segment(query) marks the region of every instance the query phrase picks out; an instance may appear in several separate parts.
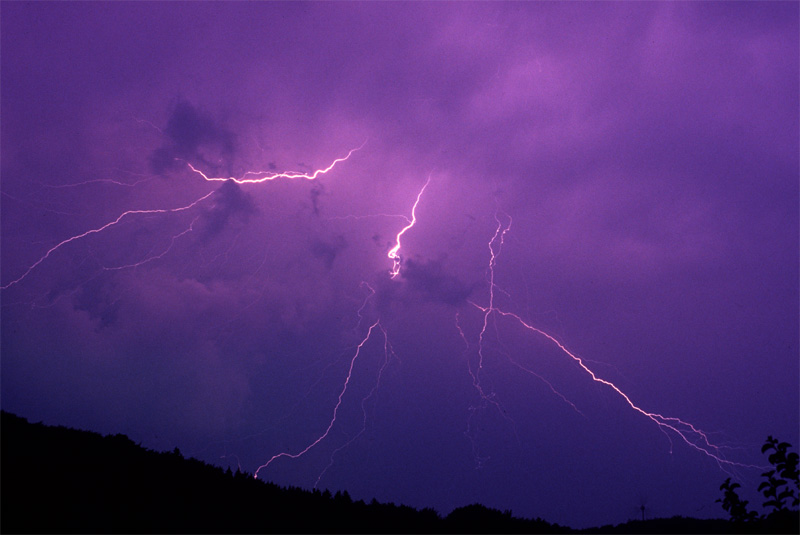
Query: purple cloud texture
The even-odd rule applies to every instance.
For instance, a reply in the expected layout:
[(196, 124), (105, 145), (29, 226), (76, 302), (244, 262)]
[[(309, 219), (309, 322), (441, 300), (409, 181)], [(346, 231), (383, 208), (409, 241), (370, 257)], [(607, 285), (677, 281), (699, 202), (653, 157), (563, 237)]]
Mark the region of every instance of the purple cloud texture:
[[(253, 472), (277, 454), (301, 452), (331, 427), (327, 436), (302, 456), (276, 458), (258, 476), (285, 485), (347, 490), (355, 498), (433, 507), (443, 513), (472, 502), (576, 527), (622, 522), (639, 515), (642, 498), (654, 516), (721, 517), (719, 484), (732, 472), (753, 489), (761, 470), (721, 464), (635, 410), (547, 339), (505, 315), (480, 310), (491, 305), (551, 335), (644, 410), (693, 423), (730, 462), (762, 466), (760, 446), (769, 433), (800, 446), (798, 407), (798, 192), (798, 4), (785, 2), (521, 3), (45, 3), (2, 3), (1, 184), (2, 407), (33, 420), (129, 435), (149, 448), (181, 450), (202, 460)], [(389, 278), (390, 252), (426, 180), (413, 227), (402, 235), (400, 276)], [(313, 172), (349, 155), (313, 180), (281, 176), (255, 183), (241, 179)]]

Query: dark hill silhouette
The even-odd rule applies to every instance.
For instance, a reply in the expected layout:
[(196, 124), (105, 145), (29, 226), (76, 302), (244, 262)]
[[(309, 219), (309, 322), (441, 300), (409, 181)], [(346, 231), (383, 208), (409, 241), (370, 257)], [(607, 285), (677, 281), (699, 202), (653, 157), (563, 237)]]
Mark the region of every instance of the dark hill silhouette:
[(309, 491), (293, 487), (285, 488), (255, 479), (249, 474), (227, 470), (183, 457), (177, 448), (172, 452), (157, 452), (143, 448), (122, 434), (103, 436), (97, 433), (30, 423), (25, 419), (3, 411), (0, 426), (1, 449), (0, 530), (4, 533), (173, 533), (177, 532), (222, 533), (290, 532), (299, 533), (356, 533), (508, 532), (549, 533), (566, 532), (564, 528), (539, 520), (522, 520), (479, 506), (458, 510), (444, 520), (434, 509), (417, 510), (407, 506), (352, 500), (347, 492)]
[(226, 471), (192, 458), (186, 460), (177, 448), (171, 452), (157, 452), (141, 447), (122, 434), (103, 436), (97, 433), (30, 423), (25, 419), (3, 411), (0, 426), (0, 533), (11, 533), (365, 533), (733, 533), (746, 526), (746, 533), (775, 533), (775, 527), (756, 522), (741, 526), (725, 520), (700, 520), (679, 517), (640, 521), (579, 531), (546, 522), (513, 517), (510, 511), (502, 512), (476, 503), (456, 509), (443, 519), (434, 509), (417, 510), (408, 506), (352, 500), (347, 492), (309, 491), (293, 487), (283, 487), (257, 480), (247, 473)]

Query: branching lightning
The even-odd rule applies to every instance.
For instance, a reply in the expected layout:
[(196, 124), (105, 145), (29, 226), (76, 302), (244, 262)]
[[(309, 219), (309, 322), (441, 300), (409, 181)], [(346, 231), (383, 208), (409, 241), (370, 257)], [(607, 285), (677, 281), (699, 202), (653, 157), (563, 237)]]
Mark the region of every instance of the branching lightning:
[[(525, 321), (521, 316), (498, 307), (495, 292), (505, 293), (497, 284), (495, 274), (507, 233), (511, 230), (512, 218), (499, 210), (493, 215), (497, 226), (488, 242), (488, 262), (485, 272), (485, 281), (488, 287), (485, 306), (471, 300), (466, 302), (481, 314), (480, 328), (477, 332), (477, 346), (471, 346), (457, 312), (456, 327), (466, 346), (467, 368), (479, 400), (479, 406), (471, 407), (465, 434), (472, 443), (473, 453), (479, 464), (488, 458), (480, 456), (474, 434), (474, 420), (479, 411), (492, 406), (513, 426), (517, 425), (503, 407), (496, 393), (483, 380), (484, 366), (488, 357), (486, 347), (490, 326), (496, 330), (499, 320), (509, 320), (535, 336), (542, 337), (557, 347), (560, 353), (572, 360), (593, 381), (611, 390), (633, 410), (653, 422), (668, 439), (672, 450), (674, 437), (713, 460), (725, 472), (736, 467), (759, 468), (727, 460), (720, 447), (712, 443), (707, 433), (689, 422), (642, 409), (614, 383), (599, 376), (587, 365), (588, 360), (576, 355), (554, 336)], [(337, 455), (366, 432), (368, 419), (368, 404), (376, 395), (391, 357), (396, 357), (386, 329), (379, 318), (371, 323), (350, 357), (348, 368), (325, 429), (304, 447), (295, 452), (286, 451), (275, 454), (254, 471), (255, 478), (280, 458), (298, 459), (327, 439), (335, 427), (357, 363), (370, 339), (378, 333), (383, 336), (383, 359), (372, 389), (361, 401), (362, 420), (359, 432), (333, 450), (326, 465), (316, 478), (315, 489), (333, 464)], [(50, 248), (18, 277), (0, 287), (3, 291), (20, 283), (55, 252), (72, 242), (100, 233), (127, 219), (140, 215), (171, 214), (189, 211), (207, 200), (219, 190), (212, 190), (186, 205), (170, 208), (128, 210), (103, 225), (65, 239)], [(331, 171), (338, 164), (347, 160), (364, 146), (366, 142), (343, 156), (336, 159), (326, 167), (308, 173), (248, 171), (239, 177), (214, 177), (208, 175), (188, 161), (182, 160), (191, 172), (207, 182), (233, 182), (237, 184), (261, 184), (278, 179), (295, 180), (314, 180)], [(397, 234), (387, 257), (391, 262), (390, 279), (395, 280), (401, 273), (402, 257), (400, 253), (402, 237), (417, 224), (417, 209), (431, 180), (430, 174), (416, 196), (409, 216), (383, 213), (364, 216), (344, 216), (336, 219), (358, 219), (370, 217), (387, 217), (404, 219), (405, 225)], [(156, 254), (154, 248), (140, 261), (114, 267), (102, 267), (108, 271), (137, 267), (164, 257), (171, 251), (178, 239), (193, 231), (198, 218), (196, 217), (181, 232), (173, 236), (166, 248)], [(543, 376), (506, 354), (506, 358), (518, 369), (539, 379), (557, 396), (584, 418), (584, 413)], [(358, 320), (356, 330), (363, 332), (364, 312), (368, 302), (377, 292), (367, 283), (363, 282), (370, 292), (357, 312)], [(80, 183), (57, 186), (52, 188), (68, 188), (102, 182), (125, 186), (132, 186), (151, 179), (146, 179), (130, 184), (108, 179), (99, 179)]]
[(502, 249), (504, 242), (505, 235), (510, 229), (512, 221), (510, 216), (505, 224), (501, 221), (496, 213), (495, 218), (497, 225), (495, 232), (488, 244), (490, 256), (487, 272), (487, 281), (489, 285), (489, 305), (484, 313), (482, 327), (479, 334), (478, 341), (478, 369), (472, 374), (474, 386), (480, 393), (483, 398), (487, 397), (480, 384), (480, 373), (483, 367), (484, 355), (483, 348), (483, 344), (489, 322), (490, 313), (494, 308), (494, 293), (496, 288), (495, 279), (495, 268), (498, 257)]
[(99, 233), (119, 223), (125, 218), (131, 216), (145, 214), (160, 214), (181, 212), (191, 209), (214, 194), (216, 190), (206, 194), (189, 204), (181, 207), (165, 209), (131, 210), (124, 212), (111, 222), (107, 223), (102, 226), (68, 238), (60, 242), (51, 248), (38, 260), (33, 264), (18, 278), (0, 287), (1, 290), (5, 290), (20, 282), (32, 271), (45, 260), (54, 252), (69, 243), (91, 235)]
[(363, 418), (360, 431), (346, 442), (337, 448), (331, 453), (329, 463), (318, 476), (313, 488), (318, 486), (320, 481), (325, 474), (333, 465), (337, 454), (348, 447), (366, 432), (368, 418), (367, 409), (367, 402), (375, 396), (379, 388), (383, 374), (390, 362), (390, 357), (396, 356), (392, 348), (388, 338), (388, 334), (382, 325), (378, 321), (378, 326), (383, 334), (384, 342), (384, 359), (378, 372), (375, 384), (367, 395), (362, 399), (361, 404)]
[[(483, 344), (490, 317), (494, 315), (512, 319), (525, 329), (541, 336), (557, 346), (561, 352), (577, 363), (580, 368), (590, 376), (593, 381), (605, 385), (622, 398), (630, 408), (654, 422), (667, 437), (670, 443), (670, 453), (672, 449), (672, 439), (669, 430), (692, 448), (714, 460), (723, 471), (734, 467), (745, 468), (758, 468), (758, 467), (735, 462), (726, 459), (720, 447), (710, 441), (707, 433), (690, 423), (675, 417), (669, 417), (642, 409), (631, 400), (629, 396), (613, 383), (600, 377), (586, 365), (585, 361), (569, 350), (565, 345), (552, 335), (524, 321), (519, 315), (502, 310), (495, 305), (494, 293), (496, 288), (495, 275), (495, 267), (504, 242), (504, 236), (511, 228), (511, 218), (506, 215), (508, 221), (504, 223), (496, 212), (495, 217), (498, 226), (488, 244), (490, 255), (487, 271), (488, 293), (488, 305), (484, 307), (472, 301), (468, 302), (483, 313), (483, 322), (479, 337), (478, 353), (479, 357), (478, 369), (474, 372), (470, 369), (474, 384), (483, 399), (493, 400), (493, 394), (487, 395), (480, 386), (480, 372), (484, 363)], [(580, 414), (583, 415), (577, 406), (556, 390), (549, 381), (513, 360), (508, 359), (516, 366), (526, 372), (534, 375), (546, 383), (551, 390)], [(461, 327), (457, 322), (457, 327), (462, 337), (466, 341)]]
[(491, 309), (481, 307), (473, 303), (478, 308), (486, 313), (496, 313), (502, 316), (511, 318), (520, 324), (523, 328), (540, 335), (556, 345), (562, 352), (577, 363), (595, 382), (603, 384), (611, 389), (624, 400), (629, 407), (654, 422), (665, 434), (671, 440), (668, 430), (673, 432), (684, 442), (696, 450), (715, 460), (720, 466), (757, 468), (753, 465), (746, 465), (725, 459), (719, 447), (711, 443), (707, 433), (690, 423), (675, 417), (669, 417), (647, 411), (634, 404), (630, 397), (613, 383), (598, 376), (577, 356), (564, 346), (561, 342), (551, 335), (527, 323), (516, 314), (504, 311), (497, 308)]
[[(187, 205), (175, 208), (135, 210), (124, 211), (116, 219), (97, 228), (89, 230), (61, 241), (47, 251), (19, 277), (0, 287), (0, 290), (5, 290), (17, 284), (27, 277), (30, 273), (53, 253), (67, 244), (94, 234), (100, 233), (107, 229), (116, 225), (130, 216), (145, 214), (161, 214), (182, 212), (190, 209), (201, 203), (214, 194), (217, 190), (213, 190)], [(281, 178), (290, 179), (301, 179), (313, 180), (331, 170), (339, 163), (348, 159), (355, 152), (361, 149), (366, 144), (366, 140), (362, 145), (349, 151), (347, 155), (336, 159), (328, 166), (317, 170), (312, 173), (293, 173), (289, 172), (279, 173), (247, 172), (242, 178), (228, 177), (230, 178), (209, 177), (190, 163), (186, 162), (190, 169), (201, 176), (207, 181), (219, 181), (224, 182), (230, 180), (240, 184), (256, 184)], [(57, 187), (72, 187), (86, 185), (95, 182), (109, 182), (119, 185), (130, 186), (131, 184), (121, 183), (108, 179), (98, 180), (66, 185)], [(252, 175), (259, 178), (245, 178)]]
[(299, 458), (316, 446), (326, 438), (336, 423), (338, 411), (342, 404), (343, 397), (347, 391), (356, 361), (361, 353), (362, 349), (372, 335), (373, 331), (377, 328), (382, 329), (379, 319), (370, 326), (366, 335), (358, 345), (354, 354), (351, 359), (347, 374), (333, 410), (333, 415), (325, 431), (306, 447), (297, 453), (282, 452), (272, 456), (268, 461), (257, 468), (253, 476), (257, 478), (260, 471), (266, 468), (276, 460), (280, 458), (287, 457), (293, 459)]
[[(377, 376), (376, 382), (369, 394), (362, 399), (361, 404), (363, 418), (361, 430), (346, 442), (335, 449), (331, 454), (329, 462), (319, 475), (314, 485), (315, 489), (329, 468), (334, 464), (335, 456), (350, 445), (366, 431), (367, 413), (366, 404), (369, 399), (373, 397), (379, 388), (382, 375), (389, 362), (389, 358), (394, 352), (389, 341), (387, 332), (378, 318), (369, 328), (366, 335), (358, 345), (350, 363), (349, 369), (333, 410), (333, 415), (326, 429), (312, 442), (303, 449), (296, 453), (282, 452), (274, 455), (256, 469), (253, 477), (257, 478), (260, 471), (266, 468), (276, 460), (284, 457), (294, 459), (301, 457), (320, 443), (329, 435), (336, 422), (338, 412), (352, 376), (353, 369), (363, 347), (367, 342), (376, 328), (380, 330), (384, 337), (384, 359)], [(430, 175), (426, 182), (420, 190), (417, 195), (411, 211), (411, 219), (405, 218), (408, 224), (400, 230), (396, 236), (395, 246), (389, 251), (388, 256), (393, 262), (393, 266), (389, 276), (393, 279), (400, 273), (400, 257), (398, 253), (401, 246), (400, 240), (403, 234), (416, 224), (416, 208), (419, 203), (423, 193), (431, 180)], [(363, 318), (363, 312), (369, 301), (377, 292), (366, 282), (362, 280), (362, 286), (366, 286), (370, 292), (357, 312), (359, 326)]]

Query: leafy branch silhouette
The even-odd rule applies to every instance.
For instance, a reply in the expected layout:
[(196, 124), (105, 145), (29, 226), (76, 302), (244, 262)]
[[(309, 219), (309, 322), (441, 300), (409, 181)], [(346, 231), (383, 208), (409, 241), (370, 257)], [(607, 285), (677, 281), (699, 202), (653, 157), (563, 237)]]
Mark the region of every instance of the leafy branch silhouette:
[[(768, 457), (769, 461), (775, 468), (762, 474), (767, 480), (761, 483), (757, 489), (768, 499), (763, 503), (764, 507), (772, 507), (776, 511), (782, 511), (787, 509), (786, 503), (788, 502), (792, 508), (797, 508), (800, 503), (798, 496), (800, 492), (800, 484), (798, 480), (798, 454), (787, 450), (792, 446), (786, 442), (779, 442), (770, 435), (762, 448), (762, 453), (773, 451)], [(794, 488), (789, 487), (787, 479), (793, 482)]]
[[(720, 488), (724, 493), (723, 498), (715, 500), (729, 513), (732, 522), (750, 522), (761, 519), (767, 519), (791, 513), (798, 513), (798, 505), (800, 505), (800, 482), (798, 476), (798, 454), (794, 452), (789, 452), (790, 444), (786, 442), (780, 442), (770, 435), (762, 447), (762, 453), (773, 452), (768, 455), (768, 461), (774, 468), (761, 474), (765, 480), (758, 487), (758, 491), (762, 493), (766, 499), (763, 503), (764, 508), (773, 508), (770, 512), (761, 516), (754, 511), (748, 511), (747, 506), (750, 501), (741, 499), (735, 490), (741, 487), (740, 483), (731, 482), (731, 478), (727, 478)], [(788, 483), (793, 482), (793, 488)]]

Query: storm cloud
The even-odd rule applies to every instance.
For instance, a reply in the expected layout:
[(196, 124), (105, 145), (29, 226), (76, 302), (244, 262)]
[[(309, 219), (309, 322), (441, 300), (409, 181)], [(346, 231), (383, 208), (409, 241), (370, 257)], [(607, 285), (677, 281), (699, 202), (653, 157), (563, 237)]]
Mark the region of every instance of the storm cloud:
[(219, 233), (232, 222), (247, 223), (251, 215), (257, 212), (256, 204), (248, 194), (244, 192), (234, 180), (226, 180), (215, 192), (212, 205), (204, 211), (200, 217), (200, 233), (205, 238), (212, 237)]
[[(147, 447), (180, 451), (213, 463), (238, 462), (250, 472), (278, 453), (303, 451), (338, 417), (326, 438), (298, 459), (281, 457), (258, 475), (277, 484), (347, 490), (354, 499), (387, 501), (448, 511), (473, 502), (578, 528), (623, 522), (639, 514), (637, 496), (646, 493), (656, 515), (721, 517), (719, 484), (727, 477), (716, 462), (649, 420), (550, 341), (509, 314), (553, 336), (604, 380), (613, 382), (644, 410), (683, 419), (708, 432), (731, 460), (760, 467), (767, 434), (800, 445), (798, 374), (800, 236), (798, 3), (782, 2), (161, 3), (1, 2), (0, 214), (2, 407), (32, 420), (129, 435)], [(246, 173), (310, 173), (362, 148), (317, 177), (235, 183)], [(426, 180), (413, 226), (402, 235), (400, 274), (393, 278), (388, 256)], [(760, 470), (741, 469), (742, 489), (756, 489)]]
[(166, 139), (164, 144), (156, 149), (149, 158), (152, 171), (159, 174), (185, 167), (187, 162), (199, 162), (214, 173), (224, 170), (231, 174), (235, 149), (235, 135), (222, 127), (208, 115), (188, 102), (179, 99), (174, 105), (163, 132)]
[(463, 305), (477, 284), (467, 285), (454, 276), (446, 273), (442, 262), (437, 260), (409, 259), (404, 262), (401, 273), (404, 280), (408, 282), (409, 286), (412, 290), (420, 293), (429, 299), (451, 305)]

